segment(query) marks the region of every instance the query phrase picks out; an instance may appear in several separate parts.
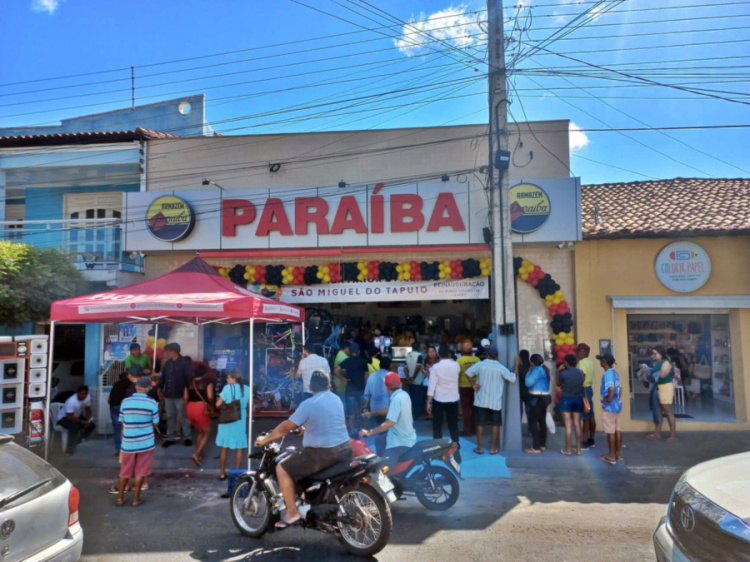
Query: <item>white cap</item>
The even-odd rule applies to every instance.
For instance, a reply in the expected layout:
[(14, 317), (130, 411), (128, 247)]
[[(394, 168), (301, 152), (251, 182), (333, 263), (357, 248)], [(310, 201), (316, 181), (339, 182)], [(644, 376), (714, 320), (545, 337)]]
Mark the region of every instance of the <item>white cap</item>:
[(489, 347), (491, 343), (489, 339), (485, 338), (483, 339), (482, 339), (480, 343), (482, 348), (487, 348)]

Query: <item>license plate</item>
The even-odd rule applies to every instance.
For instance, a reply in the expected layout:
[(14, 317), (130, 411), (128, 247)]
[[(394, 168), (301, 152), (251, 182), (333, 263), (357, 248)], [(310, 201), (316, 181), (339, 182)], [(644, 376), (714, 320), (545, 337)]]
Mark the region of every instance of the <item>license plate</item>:
[(460, 466), (456, 461), (452, 455), (449, 459), (450, 464), (459, 475), (460, 473)]
[(393, 485), (389, 478), (385, 475), (381, 473), (378, 477), (378, 484), (384, 492), (388, 492), (394, 489)]

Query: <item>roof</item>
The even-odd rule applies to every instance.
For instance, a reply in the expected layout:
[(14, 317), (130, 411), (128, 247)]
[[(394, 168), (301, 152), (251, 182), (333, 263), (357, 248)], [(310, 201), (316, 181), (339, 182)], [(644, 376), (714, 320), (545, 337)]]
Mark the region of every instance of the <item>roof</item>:
[(83, 144), (136, 141), (147, 140), (180, 138), (176, 135), (143, 128), (136, 128), (135, 130), (123, 131), (62, 133), (30, 135), (6, 136), (0, 136), (0, 147), (10, 148), (14, 147)]
[(591, 185), (581, 186), (583, 239), (618, 238), (645, 238), (696, 235), (712, 236), (750, 233), (750, 178), (728, 179), (676, 178), (675, 179)]

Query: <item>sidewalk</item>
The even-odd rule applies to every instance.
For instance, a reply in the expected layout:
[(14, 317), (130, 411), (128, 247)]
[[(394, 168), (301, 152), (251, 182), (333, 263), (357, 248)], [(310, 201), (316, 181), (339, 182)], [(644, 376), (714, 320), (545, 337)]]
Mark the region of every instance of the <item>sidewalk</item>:
[[(701, 432), (679, 433), (675, 443), (645, 439), (645, 433), (623, 433), (623, 462), (615, 466), (608, 466), (597, 458), (608, 451), (605, 433), (598, 432), (596, 446), (578, 456), (563, 456), (559, 452), (564, 446), (564, 428), (557, 426), (555, 435), (549, 435), (547, 451), (540, 455), (527, 455), (520, 451), (505, 451), (498, 455), (489, 455), (489, 435), (485, 435), (485, 455), (477, 455), (472, 451), (476, 446), (476, 437), (461, 438), (462, 475), (467, 478), (510, 478), (514, 469), (580, 470), (584, 468), (605, 468), (609, 470), (627, 470), (637, 475), (678, 474), (700, 462), (727, 455), (750, 451), (750, 435), (746, 432)], [(66, 458), (60, 450), (59, 438), (51, 449), (50, 461), (61, 470), (95, 468), (117, 470), (119, 466), (111, 438), (92, 438), (79, 446), (74, 456)], [(219, 465), (219, 449), (214, 445), (215, 432), (205, 450), (206, 458), (198, 468), (191, 459), (195, 446), (186, 447), (180, 442), (166, 449), (161, 448), (161, 441), (157, 440), (157, 446), (153, 467), (154, 471), (177, 471), (188, 474), (195, 473), (218, 475)], [(253, 434), (257, 435), (276, 426), (282, 419), (258, 418), (253, 425)], [(430, 420), (418, 420), (415, 425), (420, 439), (432, 439)], [(284, 445), (301, 446), (301, 439), (296, 436), (288, 436)], [(233, 455), (230, 451), (228, 468), (233, 468)], [(524, 437), (524, 447), (530, 446), (530, 437)], [(449, 437), (446, 428), (443, 436)]]

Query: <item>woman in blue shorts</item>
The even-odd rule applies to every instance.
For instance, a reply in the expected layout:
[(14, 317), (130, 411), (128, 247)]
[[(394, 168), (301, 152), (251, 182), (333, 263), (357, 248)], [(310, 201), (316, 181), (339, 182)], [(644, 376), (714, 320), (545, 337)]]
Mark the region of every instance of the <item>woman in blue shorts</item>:
[(580, 419), (583, 412), (584, 384), (585, 374), (576, 367), (577, 359), (575, 355), (569, 353), (565, 358), (565, 368), (557, 372), (557, 385), (562, 388), (559, 406), (560, 410), (563, 414), (565, 425), (565, 434), (566, 448), (561, 450), (560, 454), (572, 455), (571, 444), (571, 427), (575, 429), (576, 441), (576, 455), (581, 455), (581, 428)]

